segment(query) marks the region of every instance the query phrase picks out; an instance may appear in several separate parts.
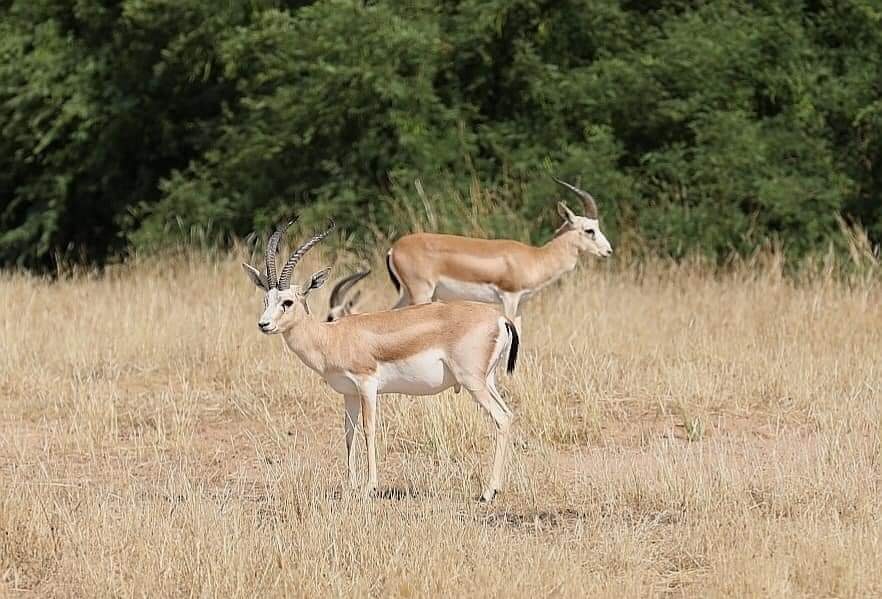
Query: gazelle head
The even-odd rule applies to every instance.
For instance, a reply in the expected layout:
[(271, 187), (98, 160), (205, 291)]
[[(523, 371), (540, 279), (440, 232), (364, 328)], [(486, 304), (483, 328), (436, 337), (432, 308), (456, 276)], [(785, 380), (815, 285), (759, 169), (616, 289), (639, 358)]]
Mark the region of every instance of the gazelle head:
[(356, 283), (365, 277), (370, 273), (370, 268), (353, 274), (338, 281), (331, 293), (329, 300), (329, 311), (326, 318), (326, 322), (332, 322), (338, 320), (343, 317), (352, 314), (356, 306), (361, 295), (361, 290), (357, 291), (347, 298), (347, 294)]
[(276, 228), (267, 242), (265, 259), (267, 272), (262, 273), (249, 264), (243, 263), (243, 267), (252, 282), (259, 288), (265, 291), (264, 310), (257, 325), (264, 334), (285, 333), (309, 316), (307, 298), (310, 292), (321, 287), (327, 279), (330, 272), (328, 268), (316, 272), (302, 285), (291, 284), (291, 276), (296, 265), (309, 250), (331, 232), (335, 226), (333, 219), (326, 230), (314, 236), (299, 246), (290, 256), (277, 276), (276, 255), (279, 243), (285, 232), (296, 219)]
[(597, 205), (593, 197), (587, 192), (552, 176), (553, 180), (575, 194), (582, 200), (584, 208), (584, 216), (579, 216), (572, 212), (566, 204), (562, 201), (558, 203), (558, 212), (565, 221), (564, 227), (580, 233), (576, 240), (579, 251), (586, 251), (601, 257), (609, 257), (613, 251), (610, 243), (600, 229)]

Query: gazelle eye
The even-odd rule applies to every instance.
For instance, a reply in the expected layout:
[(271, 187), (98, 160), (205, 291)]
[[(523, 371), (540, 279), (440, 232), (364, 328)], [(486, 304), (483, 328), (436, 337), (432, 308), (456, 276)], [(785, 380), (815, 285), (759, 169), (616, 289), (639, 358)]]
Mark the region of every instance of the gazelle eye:
[(588, 229), (586, 229), (585, 232), (592, 237), (596, 236), (595, 235), (595, 230), (590, 228)]
[(284, 300), (282, 303), (282, 308), (286, 310), (293, 306), (293, 301), (289, 299), (290, 300)]

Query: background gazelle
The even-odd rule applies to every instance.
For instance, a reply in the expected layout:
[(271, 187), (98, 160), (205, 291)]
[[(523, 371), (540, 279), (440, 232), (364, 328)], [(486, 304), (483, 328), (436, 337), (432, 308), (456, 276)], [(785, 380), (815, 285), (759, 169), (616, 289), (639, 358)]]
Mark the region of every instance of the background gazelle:
[(326, 319), (327, 322), (333, 322), (345, 316), (361, 313), (357, 306), (361, 296), (361, 290), (356, 290), (351, 296), (349, 293), (355, 284), (371, 273), (370, 268), (345, 277), (337, 282), (332, 289), (329, 299), (329, 310)]
[(333, 221), (327, 230), (311, 238), (296, 249), (276, 277), (276, 253), (280, 239), (290, 224), (277, 228), (267, 242), (265, 274), (247, 264), (242, 265), (254, 284), (265, 291), (264, 310), (257, 324), (264, 334), (281, 334), (287, 345), (304, 364), (319, 374), (335, 390), (345, 396), (344, 427), (350, 485), (355, 485), (356, 477), (352, 444), (356, 422), (361, 412), (367, 447), (368, 477), (367, 492), (375, 493), (378, 485), (376, 445), (377, 395), (387, 393), (403, 393), (413, 395), (435, 395), (450, 387), (465, 388), (479, 404), (487, 410), (496, 424), (496, 446), (490, 479), (480, 498), (490, 502), (501, 487), (513, 416), (495, 387), (496, 371), (508, 351), (508, 370), (513, 371), (518, 353), (518, 335), (513, 323), (488, 304), (469, 302), (418, 305), (400, 310), (355, 315), (331, 323), (321, 322), (311, 317), (307, 302), (308, 294), (327, 280), (329, 268), (316, 272), (302, 285), (291, 285), (291, 275), (299, 260), (334, 228)]
[(489, 240), (442, 234), (426, 233), (409, 234), (397, 241), (387, 253), (387, 266), (393, 283), (400, 294), (396, 307), (429, 302), (433, 300), (471, 300), (502, 304), (506, 316), (514, 321), (520, 330), (519, 310), (524, 301), (537, 291), (552, 283), (565, 273), (575, 268), (580, 254), (586, 251), (604, 258), (612, 254), (611, 245), (600, 229), (597, 205), (593, 197), (585, 191), (554, 177), (555, 181), (579, 197), (583, 201), (584, 215), (579, 217), (562, 202), (558, 202), (558, 211), (564, 221), (552, 240), (539, 248), (512, 240)]

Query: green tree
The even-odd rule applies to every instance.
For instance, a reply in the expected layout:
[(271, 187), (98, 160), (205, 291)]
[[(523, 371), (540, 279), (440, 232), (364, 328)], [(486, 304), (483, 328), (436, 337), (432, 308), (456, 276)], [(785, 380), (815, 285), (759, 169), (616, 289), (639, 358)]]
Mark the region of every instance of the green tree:
[(882, 241), (882, 9), (869, 0), (790, 0), (783, 2), (660, 0), (638, 3), (625, 0), (460, 0), (456, 2), (258, 1), (219, 4), (205, 0), (8, 0), (0, 5), (0, 263), (49, 267), (57, 257), (101, 261), (117, 256), (130, 245), (159, 246), (197, 229), (219, 244), (298, 211), (309, 222), (333, 214), (350, 231), (401, 230), (400, 214), (422, 210), (414, 179), (436, 195), (448, 192), (450, 208), (438, 224), (446, 230), (464, 229), (456, 203), (477, 180), (508, 208), (503, 216), (488, 215), (485, 232), (545, 239), (557, 224), (551, 201), (560, 195), (545, 170), (576, 179), (599, 198), (607, 229), (654, 252), (676, 256), (696, 251), (715, 256), (749, 252), (773, 239), (796, 257), (841, 241), (837, 214), (867, 228), (876, 242)]

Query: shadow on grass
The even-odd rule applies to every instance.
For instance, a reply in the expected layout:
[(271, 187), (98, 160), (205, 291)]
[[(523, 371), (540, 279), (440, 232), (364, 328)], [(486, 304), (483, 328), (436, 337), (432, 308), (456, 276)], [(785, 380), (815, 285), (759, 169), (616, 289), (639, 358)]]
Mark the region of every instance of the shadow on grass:
[(382, 489), (377, 492), (376, 498), (385, 500), (398, 501), (409, 499), (422, 499), (431, 498), (432, 496), (424, 491), (412, 488), (402, 487), (389, 487), (391, 488)]
[(554, 511), (529, 511), (523, 512), (503, 511), (484, 514), (464, 515), (460, 518), (464, 521), (470, 521), (485, 525), (536, 531), (554, 529), (573, 524), (577, 522), (587, 520), (589, 516), (584, 512), (568, 509)]

